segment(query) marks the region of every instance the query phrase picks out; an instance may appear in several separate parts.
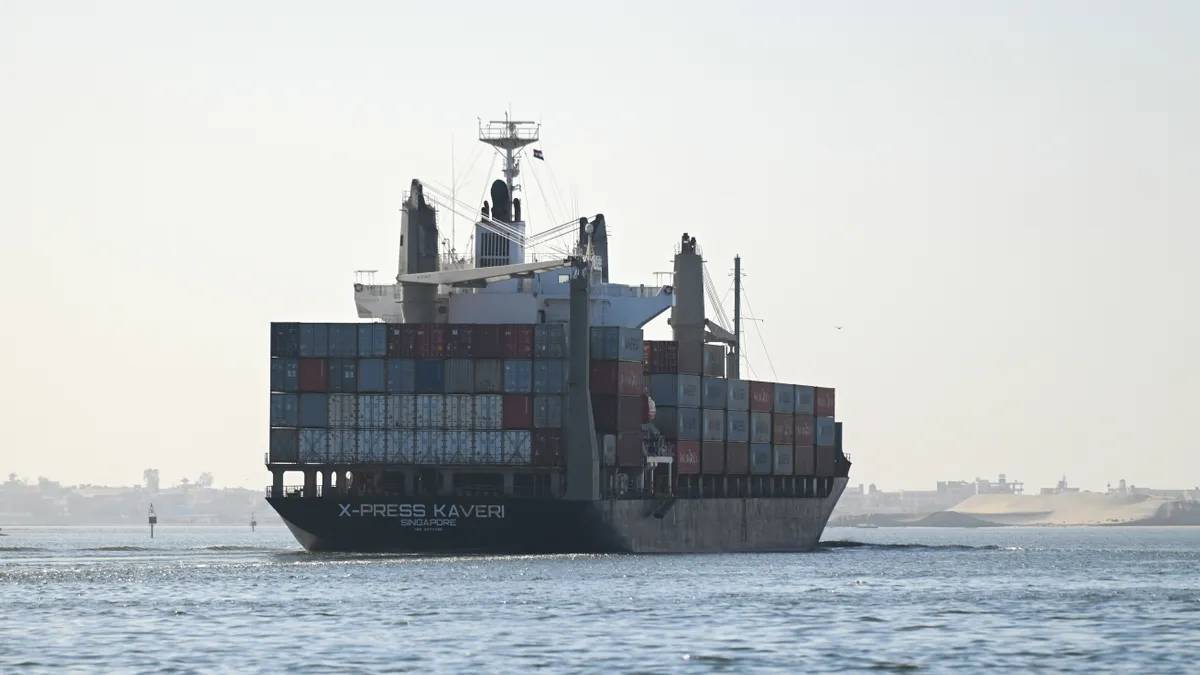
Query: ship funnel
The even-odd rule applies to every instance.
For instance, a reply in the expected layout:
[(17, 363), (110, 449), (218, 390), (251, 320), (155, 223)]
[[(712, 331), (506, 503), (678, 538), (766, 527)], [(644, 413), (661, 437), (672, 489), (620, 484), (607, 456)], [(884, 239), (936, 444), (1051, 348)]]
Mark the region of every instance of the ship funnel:
[(703, 276), (703, 262), (697, 250), (696, 240), (684, 233), (674, 260), (674, 303), (671, 309), (670, 320), (674, 340), (680, 342), (703, 343), (705, 339), (705, 310)]
[(515, 198), (512, 200), (513, 216), (513, 222), (521, 222), (521, 202), (519, 198)]
[(596, 255), (599, 256), (603, 263), (601, 270), (601, 278), (604, 283), (609, 283), (609, 270), (611, 263), (608, 256), (607, 239), (607, 233), (605, 221), (603, 214), (597, 214), (592, 222), (594, 228), (592, 241)]
[(493, 183), (490, 190), (492, 199), (492, 217), (496, 220), (503, 222), (512, 222), (510, 208), (510, 197), (508, 188), (505, 182), (497, 179)]

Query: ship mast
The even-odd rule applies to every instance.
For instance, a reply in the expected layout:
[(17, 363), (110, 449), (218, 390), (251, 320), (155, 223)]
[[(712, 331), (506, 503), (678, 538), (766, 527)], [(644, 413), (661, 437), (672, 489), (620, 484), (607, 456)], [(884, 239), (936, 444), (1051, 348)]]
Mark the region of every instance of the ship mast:
[(513, 121), (506, 112), (504, 121), (489, 121), (486, 126), (480, 121), (479, 140), (504, 152), (505, 164), (503, 171), (505, 176), (510, 198), (515, 196), (515, 191), (521, 189), (516, 180), (520, 173), (519, 151), (526, 146), (538, 142), (540, 131), (540, 124), (532, 121)]

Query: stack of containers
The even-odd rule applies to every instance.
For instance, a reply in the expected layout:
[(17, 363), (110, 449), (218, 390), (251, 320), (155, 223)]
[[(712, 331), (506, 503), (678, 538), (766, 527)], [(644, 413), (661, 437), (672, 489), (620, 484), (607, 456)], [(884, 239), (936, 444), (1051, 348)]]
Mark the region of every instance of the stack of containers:
[(830, 477), (834, 475), (835, 471), (837, 449), (836, 448), (835, 395), (834, 389), (816, 387), (814, 391), (815, 435), (815, 469), (814, 474), (819, 477)]
[(794, 398), (795, 388), (791, 384), (775, 383), (773, 387), (772, 436), (773, 443), (770, 472), (774, 475), (789, 476), (794, 474)]
[(567, 422), (566, 387), (568, 367), (568, 339), (566, 324), (541, 324), (533, 327), (532, 380), (532, 461), (535, 466), (552, 467), (562, 467), (565, 450), (565, 436), (563, 430)]
[[(641, 437), (641, 427), (647, 416), (644, 377), (644, 346), (642, 330), (613, 326), (591, 327), (589, 385), (592, 401), (595, 430), (601, 437), (610, 435), (615, 437), (615, 465), (619, 467), (640, 467), (644, 465)], [(655, 413), (661, 417), (663, 409), (660, 405)]]
[[(725, 473), (725, 447), (727, 432), (728, 383), (723, 377), (724, 371), (722, 367), (719, 375), (705, 375), (701, 378), (702, 434), (701, 471), (705, 474), (719, 475)], [(723, 364), (723, 348), (718, 345), (706, 345), (703, 350), (706, 373), (718, 373), (715, 364), (720, 360)], [(715, 348), (721, 350), (721, 354), (717, 357)]]
[(699, 343), (682, 343), (671, 341), (645, 341), (643, 371), (647, 378), (650, 396), (657, 406), (653, 423), (666, 440), (675, 447), (676, 471), (682, 475), (694, 475), (700, 473), (703, 462), (701, 457), (702, 395), (701, 389), (703, 364), (702, 347)]
[(773, 414), (775, 398), (773, 383), (752, 381), (748, 385), (750, 417), (750, 443), (749, 472), (756, 475), (770, 474), (773, 466), (772, 456), (773, 452), (774, 429)]
[(795, 455), (794, 462), (795, 474), (799, 476), (815, 476), (815, 461), (816, 427), (815, 418), (814, 387), (805, 385), (796, 385), (794, 399), (794, 423)]

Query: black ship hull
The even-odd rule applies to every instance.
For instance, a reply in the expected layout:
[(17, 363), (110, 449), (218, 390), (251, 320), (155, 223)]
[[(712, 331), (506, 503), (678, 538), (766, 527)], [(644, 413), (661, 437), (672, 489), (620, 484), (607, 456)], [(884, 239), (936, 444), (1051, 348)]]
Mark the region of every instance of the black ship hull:
[(303, 547), (310, 551), (421, 553), (434, 554), (484, 554), (760, 552), (812, 550), (818, 542), (831, 513), (848, 480), (836, 478), (831, 495), (821, 498), (725, 498), (661, 500), (608, 500), (592, 502), (535, 499), (330, 497), (326, 498), (281, 497), (268, 499)]

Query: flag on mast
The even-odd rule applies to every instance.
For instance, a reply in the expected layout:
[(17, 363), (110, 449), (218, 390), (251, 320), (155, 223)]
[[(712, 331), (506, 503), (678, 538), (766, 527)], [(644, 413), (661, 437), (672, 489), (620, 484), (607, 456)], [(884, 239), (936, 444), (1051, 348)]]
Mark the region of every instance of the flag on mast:
[(534, 157), (536, 158), (544, 161), (543, 152), (539, 149), (534, 149), (533, 152)]

